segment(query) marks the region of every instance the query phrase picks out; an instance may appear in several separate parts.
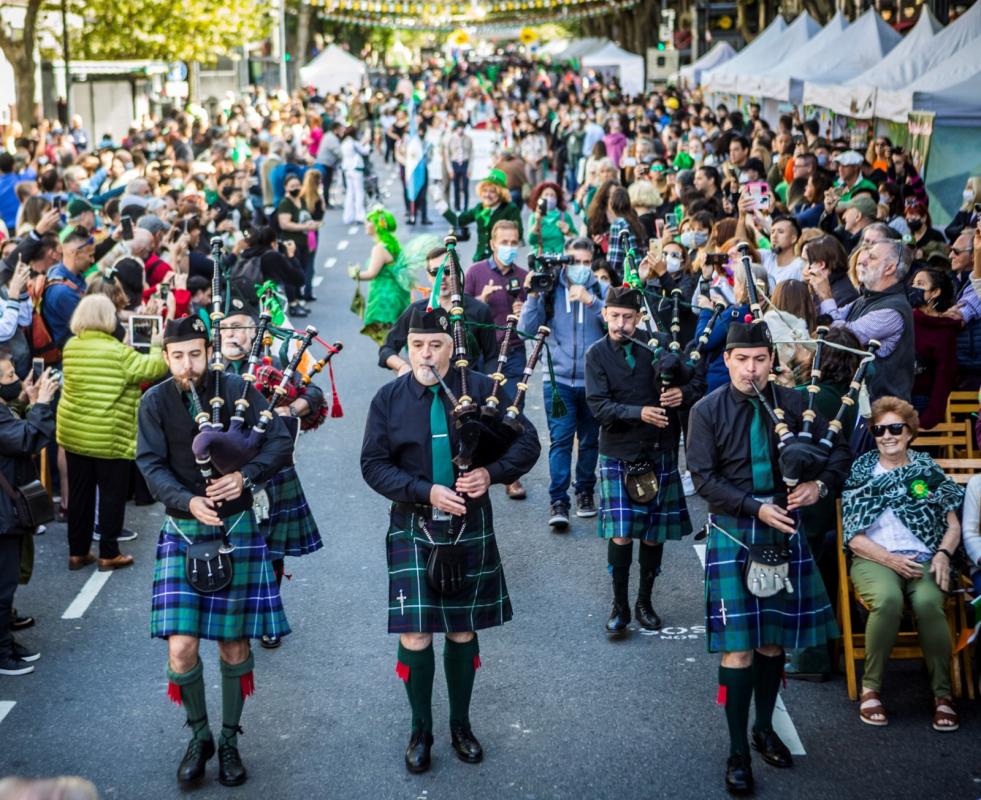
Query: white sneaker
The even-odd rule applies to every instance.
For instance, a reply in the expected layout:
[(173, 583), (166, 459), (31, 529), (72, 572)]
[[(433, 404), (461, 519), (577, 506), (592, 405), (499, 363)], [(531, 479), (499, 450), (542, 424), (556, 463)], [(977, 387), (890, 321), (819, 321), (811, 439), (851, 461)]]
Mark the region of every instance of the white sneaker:
[(681, 478), (684, 494), (687, 497), (695, 496), (696, 492), (691, 476), (690, 471), (686, 470), (681, 474)]
[[(127, 542), (135, 540), (138, 536), (137, 532), (133, 531), (129, 529), (123, 528), (117, 538), (117, 542)], [(93, 533), (93, 541), (97, 542), (101, 540), (101, 534), (97, 531)]]

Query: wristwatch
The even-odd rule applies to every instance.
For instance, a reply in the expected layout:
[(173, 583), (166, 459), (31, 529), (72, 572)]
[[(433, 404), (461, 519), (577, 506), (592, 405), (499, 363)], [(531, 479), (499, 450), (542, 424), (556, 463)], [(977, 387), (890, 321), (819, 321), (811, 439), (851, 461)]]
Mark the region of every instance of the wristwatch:
[(248, 476), (243, 474), (243, 490), (251, 491), (255, 486), (253, 480)]
[(816, 480), (814, 481), (818, 488), (819, 499), (823, 499), (827, 497), (829, 493), (828, 488), (824, 482), (820, 480)]

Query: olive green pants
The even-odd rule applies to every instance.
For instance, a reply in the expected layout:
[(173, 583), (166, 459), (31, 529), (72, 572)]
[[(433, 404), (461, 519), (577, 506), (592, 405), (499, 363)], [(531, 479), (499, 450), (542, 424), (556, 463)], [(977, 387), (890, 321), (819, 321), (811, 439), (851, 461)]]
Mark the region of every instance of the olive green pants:
[(905, 579), (893, 570), (881, 564), (855, 556), (852, 561), (850, 575), (857, 592), (871, 613), (866, 627), (864, 675), (861, 683), (865, 689), (881, 691), (883, 675), (898, 633), (904, 605), (904, 597), (908, 599), (915, 616), (918, 635), (934, 696), (938, 698), (951, 696), (950, 667), (952, 644), (944, 610), (945, 596), (928, 570), (929, 564), (924, 565), (924, 576), (917, 579)]

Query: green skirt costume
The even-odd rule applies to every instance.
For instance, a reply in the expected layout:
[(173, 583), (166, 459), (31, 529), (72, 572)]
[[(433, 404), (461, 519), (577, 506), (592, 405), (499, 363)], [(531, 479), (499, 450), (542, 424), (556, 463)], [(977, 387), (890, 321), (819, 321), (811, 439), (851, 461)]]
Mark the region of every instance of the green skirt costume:
[(384, 342), (387, 332), (411, 302), (411, 293), (398, 281), (398, 273), (404, 260), (401, 253), (393, 264), (386, 264), (371, 282), (366, 304), (362, 333), (371, 337), (380, 345)]

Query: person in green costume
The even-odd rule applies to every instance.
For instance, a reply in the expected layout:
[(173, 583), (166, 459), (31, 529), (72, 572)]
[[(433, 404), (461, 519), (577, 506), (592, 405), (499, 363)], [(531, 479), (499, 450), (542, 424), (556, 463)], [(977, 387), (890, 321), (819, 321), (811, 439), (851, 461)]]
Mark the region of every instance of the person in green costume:
[(487, 177), (479, 182), (477, 189), (481, 203), (457, 215), (447, 208), (444, 200), (438, 207), (445, 219), (457, 228), (465, 228), (475, 222), (477, 226), (477, 245), (474, 257), (474, 262), (488, 259), (493, 255), (490, 247), (490, 234), (495, 224), (502, 220), (509, 220), (517, 224), (519, 239), (523, 239), (523, 234), (520, 209), (511, 200), (507, 185), (507, 177), (502, 170), (492, 169)]
[[(533, 189), (527, 205), (533, 210), (529, 220), (528, 244), (530, 249), (550, 254), (560, 254), (564, 252), (566, 238), (575, 234), (575, 220), (567, 210), (562, 188), (556, 183), (547, 181), (539, 184)], [(540, 210), (544, 212), (541, 216), (541, 223), (539, 231)]]
[(377, 242), (372, 250), (366, 269), (362, 270), (355, 265), (348, 272), (353, 279), (371, 282), (364, 315), (364, 326), (360, 332), (372, 338), (379, 346), (383, 343), (389, 330), (410, 303), (413, 271), (402, 252), (402, 248), (394, 233), (397, 227), (396, 217), (379, 205), (366, 216), (365, 232)]

